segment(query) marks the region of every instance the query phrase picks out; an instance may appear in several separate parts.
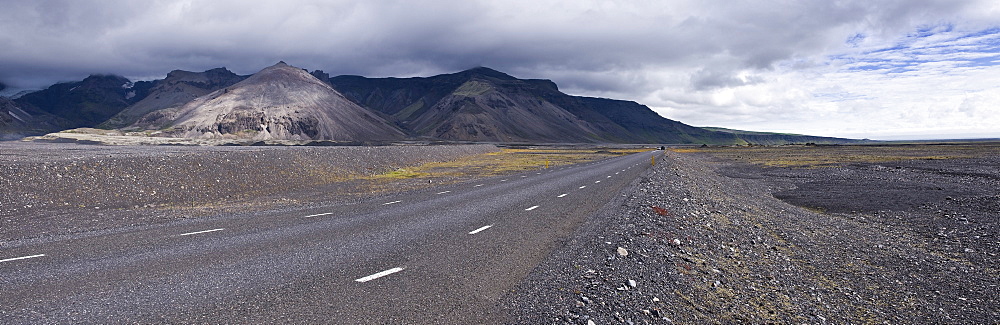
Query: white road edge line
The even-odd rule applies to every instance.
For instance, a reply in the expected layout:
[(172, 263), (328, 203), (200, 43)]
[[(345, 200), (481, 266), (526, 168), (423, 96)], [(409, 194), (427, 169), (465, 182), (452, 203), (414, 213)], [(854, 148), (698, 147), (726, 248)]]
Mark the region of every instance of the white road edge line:
[(383, 203), (383, 205), (389, 205), (403, 202), (399, 200), (395, 201), (389, 202), (386, 203)]
[(218, 229), (214, 229), (199, 231), (181, 234), (177, 236), (185, 236), (198, 234), (205, 233), (220, 231), (226, 229), (224, 228), (216, 228)]
[(382, 277), (404, 270), (404, 268), (398, 267), (383, 271), (367, 276), (360, 278), (354, 280), (357, 282), (361, 282), (361, 283), (373, 280)]
[(472, 235), (473, 235), (485, 230), (492, 227), (494, 225), (487, 225), (472, 231), (467, 234)]
[(449, 193), (452, 191), (445, 191), (436, 193), (437, 194), (439, 194), (437, 195)]
[(306, 216), (303, 218), (309, 218), (328, 215), (334, 214), (331, 212), (327, 212), (329, 213), (323, 213), (311, 215)]
[(563, 194), (562, 194), (556, 197), (561, 198), (567, 196), (567, 194), (565, 193)]
[(20, 260), (28, 259), (33, 258), (42, 257), (46, 255), (44, 254), (38, 254), (36, 255), (25, 256), (19, 257), (11, 258), (0, 260), (0, 263), (4, 262)]
[(526, 209), (524, 210), (526, 211), (530, 211), (535, 209), (539, 207), (538, 205), (530, 207)]

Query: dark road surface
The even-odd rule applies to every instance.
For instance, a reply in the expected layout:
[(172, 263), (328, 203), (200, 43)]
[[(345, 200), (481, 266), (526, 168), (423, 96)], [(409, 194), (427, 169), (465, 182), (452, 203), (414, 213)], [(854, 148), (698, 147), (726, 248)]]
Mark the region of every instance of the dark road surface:
[(520, 281), (555, 248), (560, 246), (587, 217), (594, 214), (636, 179), (662, 151), (654, 151), (583, 164), (438, 187), (344, 205), (301, 211), (263, 211), (249, 215), (224, 215), (142, 227), (0, 243), (0, 323), (302, 323), (374, 324), (385, 323), (499, 323), (504, 317), (495, 312), (497, 300)]

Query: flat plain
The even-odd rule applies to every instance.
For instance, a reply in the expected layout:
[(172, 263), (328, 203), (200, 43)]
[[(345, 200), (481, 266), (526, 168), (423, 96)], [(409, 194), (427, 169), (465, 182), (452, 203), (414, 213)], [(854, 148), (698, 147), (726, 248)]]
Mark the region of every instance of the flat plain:
[[(617, 179), (618, 171), (570, 188), (589, 192), (606, 178), (620, 182), (620, 193), (601, 193), (600, 210), (576, 216), (570, 203), (545, 214), (552, 220), (580, 220), (546, 230), (555, 237), (519, 263), (519, 274), (499, 288), (486, 285), (497, 276), (448, 277), (472, 292), (489, 289), (471, 309), (436, 301), (438, 314), (386, 314), (384, 307), (376, 316), (406, 322), (458, 323), (472, 319), (502, 323), (637, 323), (987, 323), (1000, 318), (1000, 274), (997, 255), (1000, 250), (1000, 143), (954, 143), (950, 144), (677, 148), (637, 160), (628, 179)], [(330, 217), (321, 211), (369, 205), (373, 211), (397, 206), (393, 197), (456, 195), (459, 187), (476, 192), (483, 183), (508, 184), (567, 167), (582, 171), (646, 149), (585, 147), (498, 147), (491, 145), (356, 147), (194, 147), (0, 143), (0, 223), (0, 252), (100, 234), (142, 232), (150, 226), (257, 219), (255, 211), (270, 211), (264, 215), (308, 214), (312, 217)], [(237, 300), (253, 312), (224, 312), (209, 303), (200, 307), (210, 320), (235, 322), (282, 317), (304, 320), (338, 311), (310, 304), (311, 312), (295, 314), (295, 302), (285, 302), (283, 313), (271, 315), (254, 296), (271, 292), (263, 288)], [(410, 267), (379, 287), (408, 282), (408, 302), (429, 301), (450, 293), (458, 302), (464, 293), (407, 276), (419, 272)], [(502, 251), (512, 233), (477, 225), (465, 230), (498, 237), (481, 248)], [(548, 211), (527, 206), (514, 209), (514, 226), (539, 221), (524, 214)], [(165, 309), (163, 321), (191, 320), (186, 309)], [(2, 266), (11, 270), (30, 265), (18, 259)], [(398, 219), (405, 222), (431, 217), (403, 214)], [(366, 322), (362, 313), (341, 322)], [(67, 316), (55, 310), (45, 316), (52, 320)], [(438, 214), (470, 217), (447, 208)], [(450, 247), (427, 240), (426, 247)], [(318, 235), (315, 242), (334, 240)], [(21, 315), (25, 310), (0, 310)], [(308, 287), (323, 288), (322, 280)], [(493, 265), (490, 272), (506, 273)], [(285, 297), (277, 288), (273, 297)]]

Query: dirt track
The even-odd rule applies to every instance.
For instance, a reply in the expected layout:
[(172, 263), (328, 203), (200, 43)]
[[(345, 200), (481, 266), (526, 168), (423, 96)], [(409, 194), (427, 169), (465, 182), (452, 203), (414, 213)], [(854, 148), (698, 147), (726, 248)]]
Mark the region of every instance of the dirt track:
[[(747, 164), (733, 158), (750, 152), (668, 153), (668, 163), (658, 165), (605, 214), (590, 221), (567, 247), (540, 266), (508, 301), (511, 318), (521, 323), (617, 324), (622, 323), (903, 323), (993, 323), (1000, 318), (1000, 280), (997, 231), (1000, 218), (1000, 159), (996, 145), (979, 148), (974, 158), (899, 160), (829, 164), (822, 168), (774, 167)], [(885, 151), (861, 147), (876, 156)]]

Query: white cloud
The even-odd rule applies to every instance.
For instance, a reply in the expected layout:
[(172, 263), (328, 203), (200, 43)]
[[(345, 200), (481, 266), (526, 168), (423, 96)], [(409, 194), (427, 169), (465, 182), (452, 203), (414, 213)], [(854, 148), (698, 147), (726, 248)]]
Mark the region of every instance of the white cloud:
[[(1000, 97), (1000, 64), (968, 64), (982, 58), (996, 58), (999, 54), (996, 47), (1000, 42), (1000, 30), (972, 31), (977, 40), (971, 43), (964, 40), (969, 33), (941, 32), (949, 35), (930, 34), (906, 37), (890, 48), (847, 54), (834, 53), (828, 64), (801, 69), (788, 65), (765, 73), (764, 83), (708, 92), (705, 99), (682, 105), (666, 102), (658, 111), (667, 116), (673, 116), (697, 125), (717, 125), (729, 127), (823, 135), (889, 139), (921, 137), (974, 136), (999, 136), (1000, 110), (996, 105)], [(714, 106), (707, 114), (693, 110), (700, 105)]]

